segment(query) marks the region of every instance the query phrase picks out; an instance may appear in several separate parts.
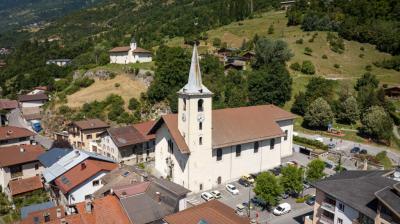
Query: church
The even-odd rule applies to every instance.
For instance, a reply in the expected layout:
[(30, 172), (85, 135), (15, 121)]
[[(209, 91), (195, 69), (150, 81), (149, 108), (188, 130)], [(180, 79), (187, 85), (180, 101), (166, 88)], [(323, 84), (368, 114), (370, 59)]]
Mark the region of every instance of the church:
[(155, 156), (155, 169), (158, 175), (168, 179), (189, 189), (193, 192), (208, 190), (220, 184), (227, 183), (238, 179), (244, 175), (264, 171), (280, 165), (283, 157), (292, 155), (292, 140), (294, 115), (274, 105), (265, 105), (212, 110), (212, 98), (213, 94), (202, 82), (197, 46), (194, 46), (188, 82), (178, 93), (178, 113), (164, 115), (150, 128), (150, 133), (156, 135)]
[(135, 39), (136, 38), (132, 38), (130, 45), (130, 46), (115, 47), (109, 51), (110, 57), (110, 63), (121, 64), (137, 63), (150, 62), (152, 61), (152, 53), (149, 51), (139, 47), (137, 47), (137, 43)]

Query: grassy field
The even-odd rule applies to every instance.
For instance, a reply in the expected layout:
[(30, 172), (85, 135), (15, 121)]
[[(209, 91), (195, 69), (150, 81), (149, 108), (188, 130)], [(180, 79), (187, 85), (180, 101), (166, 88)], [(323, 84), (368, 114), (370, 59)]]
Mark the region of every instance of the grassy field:
[(96, 80), (92, 85), (77, 92), (67, 97), (68, 102), (67, 105), (72, 108), (81, 107), (85, 103), (91, 102), (95, 100), (104, 100), (108, 95), (112, 94), (116, 94), (121, 96), (125, 100), (126, 105), (130, 98), (134, 97), (138, 98), (142, 92), (146, 91), (145, 84), (139, 80), (135, 80), (128, 75), (124, 74), (119, 74), (114, 79), (104, 80)]

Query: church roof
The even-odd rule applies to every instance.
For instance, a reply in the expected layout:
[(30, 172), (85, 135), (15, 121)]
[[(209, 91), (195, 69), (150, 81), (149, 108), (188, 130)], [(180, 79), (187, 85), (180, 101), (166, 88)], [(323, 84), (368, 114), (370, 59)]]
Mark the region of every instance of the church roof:
[[(110, 53), (123, 52), (127, 52), (131, 50), (131, 47), (129, 46), (123, 46), (119, 47), (116, 47), (112, 49), (109, 51)], [(131, 52), (136, 53), (151, 53), (151, 51), (138, 47), (136, 48)]]
[[(277, 122), (284, 120), (294, 119), (295, 115), (276, 106), (272, 105), (262, 105), (256, 106), (221, 109), (212, 111), (212, 148), (219, 148), (267, 139), (284, 136), (284, 134)], [(155, 133), (162, 124), (165, 124), (168, 129), (171, 136), (181, 152), (185, 154), (191, 152), (178, 128), (178, 114), (169, 114), (161, 117), (156, 123), (150, 131), (150, 133)]]
[(200, 64), (198, 56), (197, 47), (198, 46), (194, 45), (191, 62), (191, 65), (189, 74), (188, 83), (177, 93), (184, 94), (190, 94), (188, 95), (196, 94), (194, 95), (201, 94), (201, 95), (208, 94), (212, 94), (210, 90), (209, 90), (202, 84), (202, 80), (200, 68)]

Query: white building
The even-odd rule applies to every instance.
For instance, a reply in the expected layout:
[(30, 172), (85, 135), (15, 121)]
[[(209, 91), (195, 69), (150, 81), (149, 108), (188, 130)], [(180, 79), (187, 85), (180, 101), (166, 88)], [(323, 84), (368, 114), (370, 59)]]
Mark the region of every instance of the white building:
[(152, 61), (152, 53), (149, 51), (139, 47), (137, 47), (137, 43), (134, 38), (131, 41), (130, 46), (115, 47), (109, 51), (110, 55), (110, 63), (121, 64), (137, 63), (150, 62)]
[(20, 105), (21, 108), (25, 108), (40, 107), (44, 105), (45, 103), (49, 101), (49, 97), (46, 94), (42, 93), (37, 93), (39, 94), (25, 95), (21, 95), (18, 97), (18, 101)]
[(292, 139), (294, 115), (274, 105), (266, 105), (247, 107), (212, 110), (212, 94), (202, 83), (197, 51), (197, 46), (194, 47), (188, 83), (178, 92), (178, 114), (169, 114), (161, 117), (149, 132), (156, 134), (155, 160), (155, 167), (160, 176), (169, 178), (174, 182), (180, 184), (194, 192), (211, 189), (219, 184), (235, 180), (246, 174), (259, 172), (272, 168), (281, 164), (281, 158), (292, 154)]

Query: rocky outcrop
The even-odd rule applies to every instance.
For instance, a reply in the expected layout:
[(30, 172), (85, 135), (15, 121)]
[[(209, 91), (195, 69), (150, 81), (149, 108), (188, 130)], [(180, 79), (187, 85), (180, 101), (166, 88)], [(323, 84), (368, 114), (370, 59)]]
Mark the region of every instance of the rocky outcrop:
[(74, 80), (81, 77), (88, 77), (86, 78), (105, 80), (112, 78), (115, 74), (109, 71), (105, 70), (98, 70), (94, 71), (90, 70), (82, 74), (81, 72), (77, 71), (74, 72), (73, 77)]

